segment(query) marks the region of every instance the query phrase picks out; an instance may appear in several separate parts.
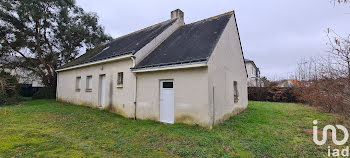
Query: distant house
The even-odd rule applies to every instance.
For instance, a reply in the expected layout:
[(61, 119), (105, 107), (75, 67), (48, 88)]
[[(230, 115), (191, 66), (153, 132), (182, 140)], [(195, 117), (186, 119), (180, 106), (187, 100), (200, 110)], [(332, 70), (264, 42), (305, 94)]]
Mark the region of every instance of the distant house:
[(44, 85), (42, 83), (40, 78), (34, 74), (33, 75), (30, 71), (22, 69), (23, 68), (10, 68), (5, 65), (9, 62), (7, 61), (16, 61), (21, 60), (21, 57), (14, 57), (10, 56), (12, 57), (8, 57), (1, 59), (0, 60), (0, 71), (4, 71), (9, 73), (12, 75), (17, 77), (19, 83), (31, 87), (44, 87)]
[(247, 76), (244, 64), (244, 60), (234, 12), (230, 12), (185, 25), (184, 20), (184, 13), (178, 9), (171, 12), (171, 19), (118, 38), (93, 50), (86, 53), (72, 62), (65, 65), (57, 71), (58, 82), (57, 93), (57, 100), (110, 110), (126, 117), (141, 119), (149, 119), (167, 123), (179, 122), (190, 124), (198, 124), (202, 126), (211, 127), (246, 109), (248, 104), (247, 91)]
[(283, 81), (279, 81), (277, 86), (280, 87), (294, 87), (292, 86), (297, 85), (298, 82), (295, 80), (281, 80)]
[(248, 87), (264, 87), (264, 82), (261, 80), (260, 75), (260, 71), (259, 69), (254, 62), (254, 61), (248, 59), (244, 59), (245, 64), (248, 76)]

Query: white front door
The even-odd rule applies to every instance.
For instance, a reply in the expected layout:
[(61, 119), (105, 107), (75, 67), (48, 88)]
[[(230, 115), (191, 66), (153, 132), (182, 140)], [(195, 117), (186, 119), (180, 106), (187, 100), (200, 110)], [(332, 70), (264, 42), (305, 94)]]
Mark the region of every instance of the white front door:
[(105, 81), (106, 83), (105, 79), (105, 75), (100, 75), (99, 82), (99, 103), (100, 107), (105, 107), (105, 96), (106, 90)]
[(168, 123), (173, 124), (174, 122), (174, 95), (173, 80), (164, 80), (160, 81), (160, 122)]

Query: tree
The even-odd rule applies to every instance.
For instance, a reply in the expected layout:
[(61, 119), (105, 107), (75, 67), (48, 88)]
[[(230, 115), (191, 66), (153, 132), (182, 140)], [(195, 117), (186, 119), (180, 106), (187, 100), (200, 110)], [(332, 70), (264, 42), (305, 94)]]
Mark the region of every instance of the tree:
[(1, 54), (0, 58), (5, 58), (8, 56), (21, 57), (21, 60), (9, 61), (7, 65), (22, 68), (32, 72), (41, 78), (44, 85), (52, 88), (56, 88), (56, 74), (55, 70), (62, 65), (76, 58), (82, 48), (89, 50), (106, 41), (111, 40), (111, 37), (105, 34), (102, 26), (98, 25), (98, 18), (96, 14), (86, 12), (81, 8), (75, 5), (75, 0), (2, 0), (0, 3), (0, 49)]
[[(328, 38), (327, 44), (329, 47), (328, 53), (326, 57), (311, 58), (308, 60), (302, 60), (298, 65), (295, 76), (299, 83), (294, 90), (294, 92), (300, 101), (308, 103), (313, 106), (317, 106), (330, 112), (335, 112), (347, 115), (350, 113), (350, 39), (350, 35), (344, 36), (338, 35), (333, 29), (327, 29), (326, 33)], [(348, 0), (330, 0), (334, 5), (339, 4), (345, 4), (349, 2)]]
[(348, 0), (331, 0), (331, 2), (335, 5), (337, 3), (341, 4), (344, 3), (349, 3), (350, 1)]
[(333, 57), (334, 61), (337, 65), (337, 73), (340, 75), (337, 77), (344, 77), (348, 78), (348, 82), (350, 83), (350, 35), (349, 35), (346, 37), (342, 37), (339, 35), (335, 33), (335, 31), (328, 29), (327, 33), (328, 39), (329, 40), (327, 44), (329, 47), (329, 52)]
[(264, 86), (267, 87), (269, 87), (270, 83), (271, 82), (267, 79), (268, 78), (264, 76), (264, 77), (261, 78), (262, 81)]
[[(328, 66), (327, 64), (328, 72), (328, 76), (334, 76), (334, 75), (338, 78), (347, 78), (348, 80), (349, 85), (350, 83), (350, 35), (344, 36), (339, 35), (333, 30), (329, 28), (326, 31), (328, 39), (327, 45), (329, 46), (329, 55), (328, 59), (332, 59), (328, 61)], [(344, 5), (349, 4), (350, 0), (330, 0), (334, 5), (338, 4), (342, 4)]]

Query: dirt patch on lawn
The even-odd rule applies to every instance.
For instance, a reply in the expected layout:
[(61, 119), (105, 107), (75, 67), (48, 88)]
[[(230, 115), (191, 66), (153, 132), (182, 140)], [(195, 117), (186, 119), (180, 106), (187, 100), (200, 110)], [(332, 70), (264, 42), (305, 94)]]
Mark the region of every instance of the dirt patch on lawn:
[[(313, 129), (305, 129), (306, 132), (310, 134), (313, 134)], [(317, 130), (317, 135), (323, 135), (323, 131), (319, 130)], [(332, 136), (332, 132), (327, 131), (327, 137), (331, 137)]]

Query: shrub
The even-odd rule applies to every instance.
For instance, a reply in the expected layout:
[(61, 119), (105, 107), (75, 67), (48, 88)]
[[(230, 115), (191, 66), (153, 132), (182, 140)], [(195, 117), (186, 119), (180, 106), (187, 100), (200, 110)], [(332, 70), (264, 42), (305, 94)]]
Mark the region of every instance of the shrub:
[(56, 91), (54, 89), (48, 88), (43, 88), (41, 89), (32, 96), (32, 99), (55, 99), (56, 97)]
[(0, 104), (5, 104), (9, 102), (7, 101), (11, 101), (11, 103), (16, 103), (14, 102), (18, 101), (18, 91), (19, 93), (18, 81), (16, 77), (11, 75), (10, 73), (3, 71), (1, 71), (0, 74)]
[(298, 89), (295, 89), (295, 93), (298, 94), (298, 100), (301, 102), (307, 103), (312, 106), (318, 107), (327, 111), (332, 112), (344, 114), (350, 114), (350, 104), (349, 100), (350, 96), (350, 84), (348, 80), (343, 78), (334, 79), (328, 78), (323, 79), (315, 80), (307, 82), (306, 81), (304, 85), (300, 85)]
[(0, 106), (5, 103), (6, 103), (7, 99), (6, 100), (5, 92), (4, 94), (1, 90), (0, 93)]
[(5, 80), (1, 78), (0, 79), (0, 105), (6, 102), (5, 87)]
[(293, 89), (295, 88), (285, 87), (249, 87), (248, 90), (248, 99), (250, 100), (257, 101), (261, 101), (280, 102), (298, 102), (297, 98), (296, 100), (296, 95)]

